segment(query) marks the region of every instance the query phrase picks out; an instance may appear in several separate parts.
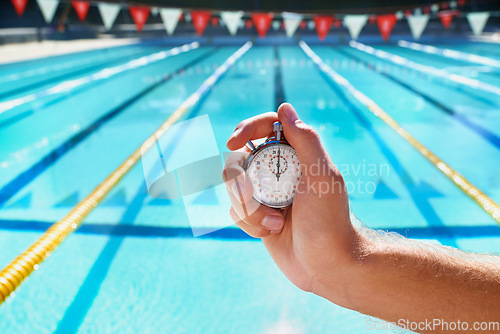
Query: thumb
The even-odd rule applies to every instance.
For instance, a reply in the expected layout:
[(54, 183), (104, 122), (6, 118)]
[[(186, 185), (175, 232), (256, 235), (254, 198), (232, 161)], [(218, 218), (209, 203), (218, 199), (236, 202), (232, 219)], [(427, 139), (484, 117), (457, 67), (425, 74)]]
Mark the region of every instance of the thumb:
[(311, 127), (300, 120), (297, 113), (290, 103), (282, 103), (278, 109), (278, 120), (282, 123), (284, 134), (287, 140), (294, 148), (297, 153), (300, 163), (309, 166), (313, 164), (317, 164), (322, 165), (330, 160), (322, 145), (318, 133)]

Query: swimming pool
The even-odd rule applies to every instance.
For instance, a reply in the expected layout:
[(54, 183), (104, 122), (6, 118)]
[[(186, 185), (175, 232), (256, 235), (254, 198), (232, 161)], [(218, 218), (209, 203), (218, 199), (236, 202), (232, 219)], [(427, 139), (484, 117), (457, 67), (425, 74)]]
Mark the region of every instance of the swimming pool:
[[(183, 201), (149, 197), (140, 163), (136, 165), (53, 255), (0, 308), (0, 325), (3, 333), (141, 332), (194, 333), (289, 333), (374, 332), (367, 328), (367, 317), (340, 307), (293, 287), (276, 268), (261, 243), (233, 229), (193, 238)], [(174, 54), (157, 54), (173, 48), (157, 41), (0, 66), (0, 163), (0, 263), (3, 267), (40, 237), (51, 224), (61, 219), (111, 173), (241, 45), (223, 46), (193, 45)], [(321, 71), (298, 45), (253, 45), (184, 117), (209, 116), (219, 151), (224, 152), (226, 140), (242, 119), (274, 109), (284, 100), (291, 102), (305, 121), (317, 129), (327, 150), (351, 187), (350, 199), (353, 212), (367, 225), (478, 252), (500, 252), (500, 229), (494, 220), (353, 95)], [(398, 124), (496, 202), (500, 203), (500, 95), (462, 84), (394, 62), (350, 45), (309, 45), (323, 62), (388, 113)], [(388, 44), (369, 44), (372, 48), (436, 69), (498, 87), (500, 69)], [(493, 44), (465, 42), (451, 45), (434, 45), (500, 60), (500, 48)], [(221, 197), (214, 200), (199, 200), (195, 204), (209, 216), (229, 224), (227, 199)], [(149, 61), (129, 63), (144, 57)]]

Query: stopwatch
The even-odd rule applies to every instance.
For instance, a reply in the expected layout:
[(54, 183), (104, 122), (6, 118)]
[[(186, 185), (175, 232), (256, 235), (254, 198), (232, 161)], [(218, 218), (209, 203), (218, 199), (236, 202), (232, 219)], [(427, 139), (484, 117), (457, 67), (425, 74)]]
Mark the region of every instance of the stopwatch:
[(295, 150), (286, 140), (283, 134), (282, 124), (276, 121), (273, 125), (273, 132), (275, 132), (275, 136), (269, 138), (262, 144), (256, 147), (250, 140), (247, 144), (251, 151), (251, 153), (245, 161), (243, 166), (253, 186), (253, 198), (262, 204), (274, 208), (283, 208), (292, 204), (299, 183), (301, 179), (301, 172), (300, 163)]

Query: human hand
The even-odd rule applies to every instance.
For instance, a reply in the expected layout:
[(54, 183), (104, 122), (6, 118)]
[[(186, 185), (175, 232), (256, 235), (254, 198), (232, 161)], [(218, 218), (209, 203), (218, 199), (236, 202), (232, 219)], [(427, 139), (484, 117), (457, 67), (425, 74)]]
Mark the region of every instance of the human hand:
[[(290, 281), (303, 290), (321, 294), (325, 284), (329, 284), (328, 295), (332, 294), (332, 287), (339, 292), (338, 304), (342, 304), (343, 285), (349, 284), (349, 270), (356, 261), (361, 237), (353, 227), (350, 220), (348, 197), (343, 178), (322, 146), (319, 136), (312, 128), (301, 121), (293, 107), (286, 102), (280, 106), (277, 113), (271, 112), (255, 116), (240, 123), (227, 142), (227, 147), (233, 151), (226, 164), (223, 175), (231, 201), (230, 215), (238, 227), (253, 237), (261, 238), (268, 251), (277, 265)], [(253, 197), (253, 188), (242, 167), (244, 161), (250, 151), (245, 145), (247, 141), (271, 136), (273, 123), (278, 120), (282, 123), (284, 134), (287, 140), (295, 149), (301, 165), (302, 176), (292, 205), (284, 209), (275, 209), (259, 204)]]

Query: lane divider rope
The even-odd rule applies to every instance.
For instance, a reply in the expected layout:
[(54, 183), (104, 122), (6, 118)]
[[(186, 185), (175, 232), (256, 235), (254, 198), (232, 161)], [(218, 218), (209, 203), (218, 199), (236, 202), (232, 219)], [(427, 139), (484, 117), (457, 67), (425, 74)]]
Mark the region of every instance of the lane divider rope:
[(300, 40), (299, 45), (303, 50), (319, 68), (326, 75), (349, 92), (353, 97), (369, 109), (373, 114), (384, 122), (394, 130), (430, 162), (462, 191), (475, 202), (500, 225), (500, 206), (480, 190), (438, 157), (412, 136), (403, 128), (399, 124), (371, 99), (358, 90), (346, 79), (334, 71), (330, 66), (326, 65), (320, 57), (304, 42)]
[(409, 42), (404, 40), (399, 40), (397, 44), (401, 47), (423, 52), (430, 54), (438, 55), (449, 58), (487, 66), (496, 67), (500, 67), (500, 61), (486, 57), (473, 54), (450, 49), (444, 48), (440, 48), (429, 45), (426, 45), (413, 42)]
[(76, 88), (94, 81), (104, 80), (123, 72), (152, 64), (178, 54), (186, 52), (199, 47), (199, 42), (194, 42), (177, 47), (134, 59), (124, 64), (103, 69), (90, 75), (76, 79), (64, 81), (51, 87), (38, 92), (21, 97), (6, 101), (0, 102), (0, 115), (3, 113), (23, 104), (47, 97), (55, 94), (68, 93)]
[(349, 45), (354, 48), (361, 51), (372, 55), (378, 58), (389, 61), (397, 65), (401, 66), (424, 73), (443, 78), (445, 79), (467, 87), (483, 91), (496, 95), (500, 95), (500, 88), (477, 80), (460, 75), (448, 72), (442, 69), (436, 68), (431, 66), (420, 64), (405, 58), (385, 51), (379, 50), (355, 41), (350, 41)]
[(33, 244), (25, 251), (16, 258), (0, 272), (0, 304), (4, 302), (33, 271), (38, 270), (40, 264), (74, 231), (82, 224), (84, 219), (140, 160), (142, 156), (141, 152), (145, 152), (150, 149), (161, 136), (206, 94), (217, 82), (226, 71), (251, 48), (252, 42), (247, 42), (235, 52), (202, 83), (197, 90), (186, 99), (152, 135), (116, 169), (82, 201), (72, 209), (68, 215), (58, 222), (54, 224)]

